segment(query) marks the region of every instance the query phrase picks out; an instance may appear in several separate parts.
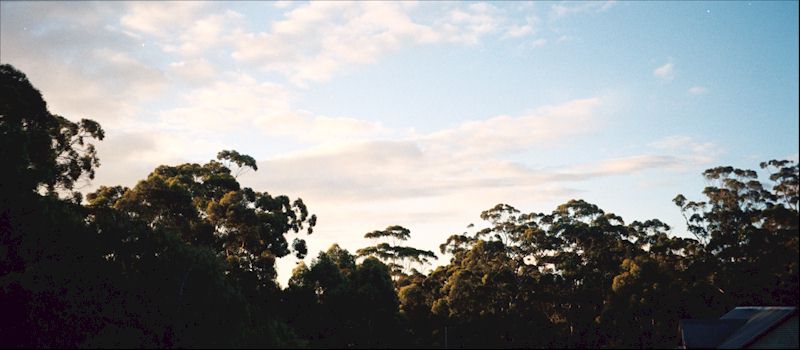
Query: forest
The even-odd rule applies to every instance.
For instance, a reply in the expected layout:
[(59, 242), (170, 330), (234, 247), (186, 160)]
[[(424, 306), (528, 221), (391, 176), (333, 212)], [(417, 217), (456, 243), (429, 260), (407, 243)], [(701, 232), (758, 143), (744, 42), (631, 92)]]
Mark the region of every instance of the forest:
[[(157, 347), (404, 348), (674, 348), (680, 345), (679, 319), (716, 318), (738, 305), (798, 305), (798, 175), (798, 163), (784, 159), (761, 162), (759, 171), (722, 166), (709, 169), (702, 174), (709, 184), (696, 195), (674, 197), (675, 209), (683, 213), (691, 238), (674, 237), (669, 226), (657, 219), (630, 222), (581, 199), (571, 200), (546, 213), (526, 212), (506, 204), (487, 203), (481, 223), (468, 232), (452, 235), (434, 252), (404, 245), (412, 233), (400, 224), (360, 233), (374, 244), (352, 252), (335, 245), (322, 252), (308, 252), (305, 240), (288, 235), (312, 239), (317, 218), (302, 199), (241, 186), (236, 177), (244, 171), (259, 171), (254, 157), (224, 149), (205, 164), (160, 165), (133, 187), (103, 186), (83, 196), (76, 185), (93, 178), (101, 157), (92, 143), (105, 138), (101, 125), (89, 119), (76, 121), (50, 112), (41, 93), (14, 66), (0, 65), (0, 266), (0, 347)], [(312, 256), (310, 264), (298, 263), (285, 289), (276, 282), (276, 260), (291, 255), (301, 257)], [(422, 273), (437, 256), (451, 257), (447, 264)]]

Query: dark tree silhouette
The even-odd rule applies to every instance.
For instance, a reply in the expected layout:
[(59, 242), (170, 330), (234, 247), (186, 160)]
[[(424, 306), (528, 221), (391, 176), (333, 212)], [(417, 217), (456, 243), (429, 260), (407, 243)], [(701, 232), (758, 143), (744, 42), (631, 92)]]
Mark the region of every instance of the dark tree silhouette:
[(677, 347), (679, 318), (714, 318), (739, 305), (798, 305), (799, 170), (795, 161), (773, 160), (760, 164), (769, 181), (759, 181), (757, 171), (720, 166), (703, 172), (710, 185), (703, 190), (704, 201), (691, 201), (681, 194), (675, 198), (693, 238), (674, 237), (669, 226), (657, 219), (627, 223), (622, 218), (583, 200), (570, 200), (548, 213), (525, 213), (505, 203), (481, 212), (482, 228), (476, 232), (451, 235), (439, 248), (451, 261), (425, 274), (415, 269), (436, 258), (433, 252), (400, 245), (410, 237), (410, 230), (396, 225), (364, 235), (375, 243), (352, 254), (335, 244), (307, 264), (300, 262), (283, 291), (275, 281), (275, 260), (293, 253), (302, 259), (308, 251), (301, 233), (311, 234), (317, 221), (301, 200), (242, 187), (236, 178), (247, 170), (258, 171), (254, 158), (227, 149), (205, 164), (161, 165), (133, 187), (101, 186), (84, 200), (78, 190), (82, 181), (92, 179), (100, 160), (91, 141), (105, 136), (99, 124), (87, 119), (75, 122), (49, 112), (42, 96), (21, 72), (9, 65), (0, 66), (0, 192), (0, 347), (307, 347), (320, 348), (455, 347), (528, 348)]
[(408, 274), (418, 272), (411, 266), (416, 265), (420, 267), (429, 264), (431, 259), (436, 259), (436, 255), (430, 251), (417, 249), (412, 247), (398, 245), (398, 241), (406, 241), (410, 236), (410, 230), (398, 225), (392, 225), (383, 230), (377, 230), (366, 233), (364, 237), (375, 241), (388, 240), (391, 242), (383, 242), (357, 250), (356, 255), (360, 257), (372, 256), (388, 264), (394, 277), (399, 278)]

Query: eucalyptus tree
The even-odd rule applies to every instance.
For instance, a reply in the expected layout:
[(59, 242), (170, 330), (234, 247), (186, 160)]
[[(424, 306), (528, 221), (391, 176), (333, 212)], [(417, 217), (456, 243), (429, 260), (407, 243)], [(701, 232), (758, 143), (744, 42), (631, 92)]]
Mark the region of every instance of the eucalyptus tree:
[(703, 242), (702, 262), (706, 265), (706, 278), (712, 283), (727, 306), (742, 305), (797, 305), (799, 291), (798, 282), (798, 165), (794, 162), (773, 160), (761, 163), (761, 168), (770, 173), (769, 177), (770, 183), (760, 182), (756, 171), (739, 169), (727, 166), (708, 169), (702, 175), (711, 183), (702, 191), (707, 200), (691, 201), (679, 194), (674, 200), (686, 217), (688, 230)]
[(64, 194), (75, 196), (80, 203), (80, 195), (72, 190), (82, 179), (94, 179), (95, 169), (99, 164), (95, 146), (88, 141), (92, 139), (100, 140), (104, 139), (104, 131), (97, 122), (89, 119), (82, 119), (78, 122), (73, 122), (64, 117), (50, 113), (40, 92), (32, 86), (26, 75), (9, 64), (1, 64), (0, 69), (0, 95), (3, 99), (0, 103), (0, 157), (3, 161), (3, 170), (0, 176), (0, 201), (10, 200), (17, 194), (33, 191), (39, 191), (54, 195), (60, 191)]
[(335, 244), (326, 251), (321, 253), (307, 266), (301, 263), (294, 270), (285, 294), (286, 303), (283, 310), (287, 315), (287, 319), (295, 326), (300, 336), (312, 347), (329, 347), (342, 348), (346, 347), (373, 348), (398, 347), (402, 342), (402, 328), (399, 322), (398, 300), (388, 267), (375, 257), (368, 257), (358, 264), (349, 252)]
[(310, 215), (302, 199), (291, 200), (285, 195), (273, 196), (266, 192), (258, 192), (250, 188), (241, 187), (230, 169), (224, 164), (230, 162), (256, 171), (257, 166), (253, 158), (233, 151), (221, 151), (217, 158), (223, 162), (212, 160), (205, 164), (188, 163), (175, 166), (159, 166), (145, 179), (132, 188), (114, 187), (102, 187), (87, 196), (90, 206), (96, 207), (107, 206), (148, 224), (151, 228), (170, 231), (180, 236), (188, 244), (210, 248), (228, 262), (228, 273), (243, 284), (253, 288), (272, 286), (275, 277), (274, 260), (293, 252), (301, 258), (307, 253), (305, 241), (298, 237), (290, 245), (286, 238), (286, 234), (304, 231), (310, 235), (316, 222), (316, 215)]
[[(123, 212), (113, 207), (130, 197), (132, 190), (119, 186), (102, 188), (90, 197), (91, 206), (81, 206), (80, 186), (83, 180), (92, 179), (99, 162), (95, 148), (89, 141), (102, 139), (104, 135), (100, 125), (88, 119), (75, 122), (50, 113), (41, 95), (21, 72), (8, 65), (0, 65), (0, 151), (5, 166), (0, 176), (0, 306), (4, 313), (0, 325), (0, 347), (128, 347), (275, 346), (292, 344), (277, 340), (290, 338), (289, 334), (253, 316), (264, 313), (249, 306), (239, 287), (230, 283), (221, 260), (207, 248), (188, 245), (173, 232), (192, 218), (179, 201), (168, 200), (178, 191), (138, 197), (149, 210)], [(173, 188), (167, 183), (151, 187), (160, 190)]]
[(404, 227), (397, 225), (392, 225), (383, 230), (377, 230), (366, 233), (364, 237), (377, 242), (375, 245), (362, 248), (356, 251), (357, 257), (363, 257), (372, 256), (382, 261), (388, 265), (391, 270), (392, 274), (396, 278), (416, 272), (415, 265), (420, 267), (430, 263), (431, 259), (436, 259), (436, 255), (432, 251), (422, 250), (412, 247), (399, 245), (399, 242), (406, 241), (410, 236), (410, 230)]

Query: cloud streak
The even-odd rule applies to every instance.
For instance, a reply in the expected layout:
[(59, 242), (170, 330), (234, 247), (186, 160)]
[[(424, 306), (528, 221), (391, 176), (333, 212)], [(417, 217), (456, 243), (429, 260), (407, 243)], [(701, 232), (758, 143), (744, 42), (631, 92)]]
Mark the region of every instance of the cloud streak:
[(393, 139), (381, 139), (347, 143), (331, 147), (324, 146), (263, 160), (267, 168), (282, 170), (260, 175), (254, 180), (264, 185), (276, 186), (290, 192), (314, 193), (321, 197), (368, 201), (415, 197), (447, 196), (469, 190), (493, 191), (499, 189), (530, 190), (536, 187), (576, 181), (583, 181), (598, 177), (621, 175), (653, 169), (673, 169), (686, 162), (703, 160), (702, 156), (713, 155), (713, 145), (695, 142), (689, 138), (675, 137), (654, 142), (651, 146), (656, 151), (692, 152), (684, 157), (660, 154), (641, 154), (550, 170), (533, 169), (523, 163), (507, 160), (515, 154), (554, 147), (565, 139), (596, 133), (602, 130), (604, 99), (595, 97), (575, 100), (558, 105), (540, 107), (520, 116), (497, 116), (482, 120), (465, 122), (455, 127), (420, 135), (406, 135)]
[(401, 4), (374, 2), (350, 2), (344, 3), (312, 2), (294, 8), (284, 14), (283, 18), (271, 24), (269, 30), (260, 32), (238, 31), (233, 38), (234, 49), (232, 56), (238, 61), (253, 64), (266, 71), (274, 71), (286, 75), (295, 85), (304, 86), (309, 82), (327, 82), (335, 72), (356, 64), (371, 64), (384, 55), (410, 45), (449, 42), (453, 43), (476, 44), (483, 36), (496, 31), (500, 20), (498, 11), (491, 5), (479, 3), (451, 10), (432, 23), (424, 23), (414, 20), (408, 13), (409, 9)]
[(708, 91), (706, 87), (700, 86), (694, 86), (690, 88), (689, 87), (688, 91), (690, 94), (695, 95), (702, 95), (706, 93)]
[(653, 71), (653, 75), (665, 81), (670, 81), (674, 79), (674, 64), (670, 62), (657, 68)]

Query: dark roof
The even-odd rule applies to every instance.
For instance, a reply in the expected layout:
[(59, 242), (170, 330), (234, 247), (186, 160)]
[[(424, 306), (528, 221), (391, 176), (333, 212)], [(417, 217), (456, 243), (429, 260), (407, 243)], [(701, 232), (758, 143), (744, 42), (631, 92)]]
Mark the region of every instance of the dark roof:
[(738, 307), (721, 317), (721, 320), (741, 319), (748, 320), (742, 327), (738, 329), (728, 338), (716, 347), (724, 349), (732, 349), (745, 347), (753, 342), (773, 328), (779, 325), (791, 316), (796, 312), (796, 307)]
[(721, 348), (730, 349), (746, 347), (796, 313), (797, 309), (793, 307), (757, 307), (748, 306), (744, 307), (737, 307), (716, 320), (681, 320), (680, 324), (683, 341), (685, 348)]
[(739, 319), (729, 319), (727, 320), (681, 320), (680, 324), (683, 341), (684, 346), (689, 349), (696, 348), (713, 348), (724, 341), (735, 331), (747, 322), (747, 320)]

